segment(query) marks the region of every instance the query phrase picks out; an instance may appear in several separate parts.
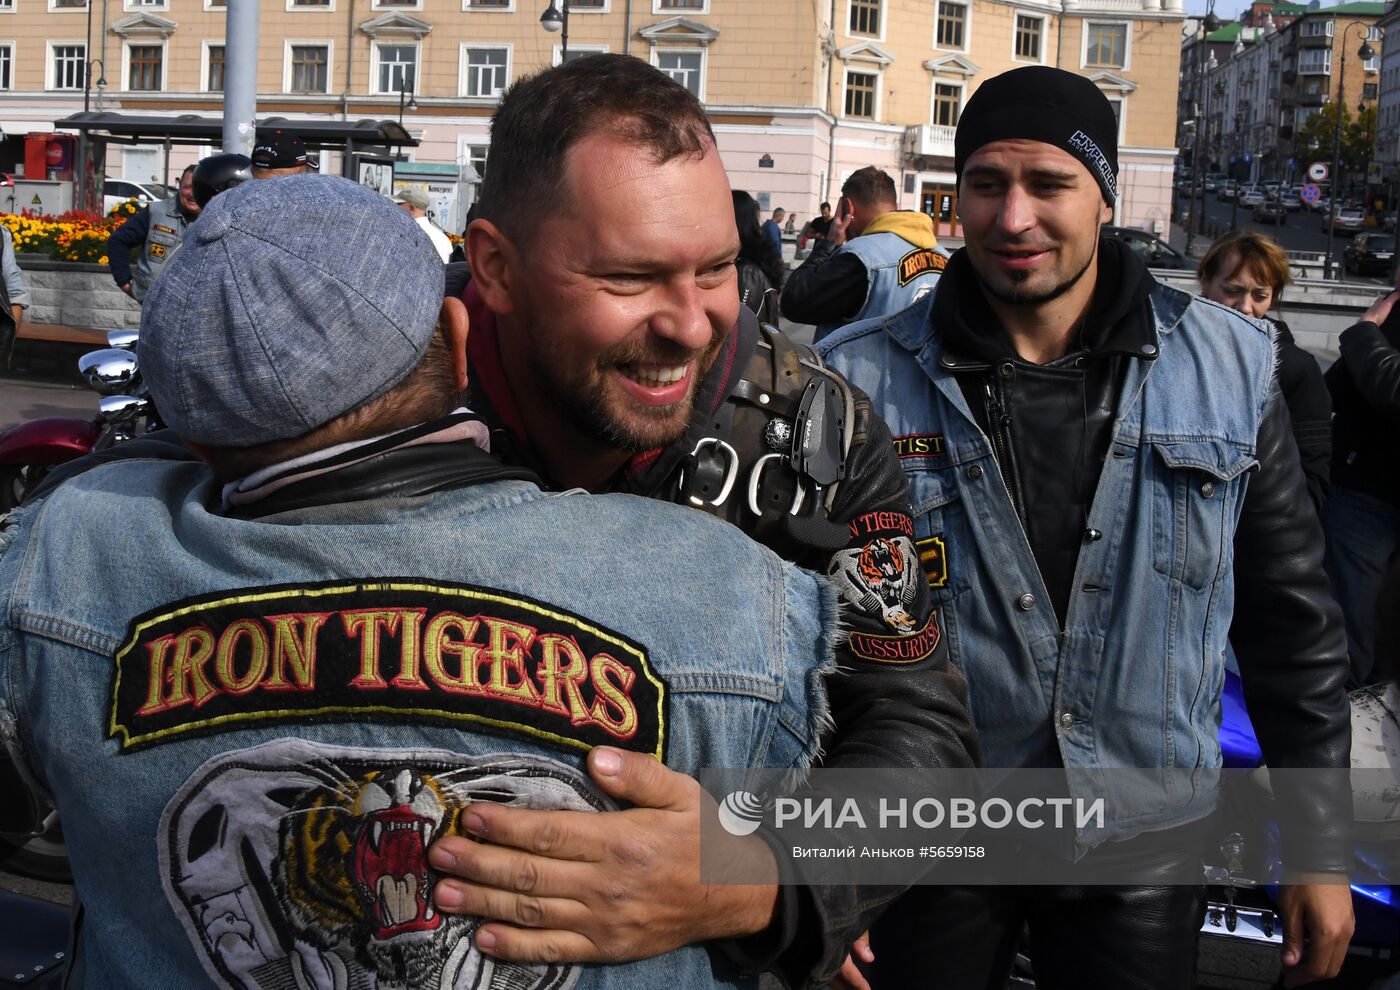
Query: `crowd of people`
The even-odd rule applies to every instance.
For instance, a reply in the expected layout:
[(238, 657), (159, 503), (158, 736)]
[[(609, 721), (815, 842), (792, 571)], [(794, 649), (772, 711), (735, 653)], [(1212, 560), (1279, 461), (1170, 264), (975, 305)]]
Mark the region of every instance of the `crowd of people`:
[[(898, 210), (894, 182), (876, 167), (858, 169), (806, 228), (813, 252), (787, 276), (754, 196), (731, 189), (702, 104), (643, 60), (603, 53), (515, 82), (494, 114), (484, 184), (457, 263), (424, 231), (421, 196), (385, 196), (313, 170), (289, 134), (261, 136), (251, 165), (276, 172), (195, 203), (194, 188), (148, 218), (138, 270), (113, 274), (142, 304), (140, 367), (168, 429), (60, 469), (0, 530), (0, 734), (23, 779), (51, 797), (63, 821), (85, 919), (73, 960), (77, 986), (401, 986), (565, 988), (748, 986), (764, 971), (791, 987), (984, 989), (1004, 985), (1024, 929), (1040, 987), (1191, 988), (1205, 886), (1165, 878), (1199, 872), (1199, 830), (1218, 800), (1210, 786), (1128, 800), (1109, 791), (1105, 826), (1075, 826), (1057, 851), (1029, 853), (1024, 885), (798, 885), (771, 829), (736, 838), (728, 852), (748, 883), (705, 883), (701, 869), (702, 767), (784, 768), (809, 796), (833, 796), (819, 770), (1053, 769), (1071, 796), (1093, 796), (1100, 769), (1217, 769), (1222, 670), (1232, 656), (1269, 766), (1345, 770), (1351, 754), (1347, 686), (1383, 673), (1385, 639), (1352, 616), (1383, 585), (1400, 526), (1380, 421), (1400, 395), (1390, 294), (1343, 336), (1343, 358), (1329, 375), (1336, 431), (1316, 365), (1267, 314), (1288, 280), (1277, 246), (1235, 234), (1202, 260), (1200, 297), (1159, 282), (1121, 242), (1098, 236), (1117, 199), (1117, 116), (1090, 79), (1039, 65), (989, 78), (966, 103), (954, 139), (964, 249), (948, 254), (924, 214)], [(1349, 791), (1277, 787), (1285, 808), (1282, 967), (1290, 984), (1335, 976), (1351, 936)], [(1110, 866), (1152, 842), (1156, 873), (1132, 884), (1086, 886), (1050, 880), (1058, 862)], [(778, 316), (819, 326), (813, 349), (772, 326)]]

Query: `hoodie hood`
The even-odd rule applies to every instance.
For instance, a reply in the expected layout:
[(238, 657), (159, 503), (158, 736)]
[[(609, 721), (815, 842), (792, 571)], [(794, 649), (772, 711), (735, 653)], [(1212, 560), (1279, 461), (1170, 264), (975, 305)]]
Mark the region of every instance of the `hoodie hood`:
[(932, 219), (926, 214), (915, 211), (892, 211), (877, 216), (864, 230), (861, 236), (884, 232), (893, 233), (918, 248), (933, 249), (937, 247), (938, 243), (933, 230)]

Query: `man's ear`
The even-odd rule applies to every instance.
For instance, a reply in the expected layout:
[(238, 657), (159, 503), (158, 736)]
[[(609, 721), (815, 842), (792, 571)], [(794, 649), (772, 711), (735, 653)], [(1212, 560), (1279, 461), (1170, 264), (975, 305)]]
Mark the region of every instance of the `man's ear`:
[(1100, 224), (1111, 224), (1113, 219), (1114, 209), (1113, 205), (1101, 199)]
[(513, 312), (512, 283), (517, 274), (517, 256), (514, 246), (506, 235), (490, 221), (478, 217), (467, 231), (466, 252), (472, 277), (487, 307), (499, 316)]
[(463, 302), (457, 298), (445, 298), (442, 304), (439, 320), (439, 329), (443, 336), (451, 356), (454, 378), (458, 391), (465, 391), (468, 386), (467, 340), (469, 328), (469, 314)]

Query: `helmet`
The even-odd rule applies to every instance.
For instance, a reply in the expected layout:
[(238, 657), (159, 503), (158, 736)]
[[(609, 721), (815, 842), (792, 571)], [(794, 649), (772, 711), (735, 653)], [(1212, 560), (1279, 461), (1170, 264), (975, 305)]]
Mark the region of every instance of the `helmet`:
[(198, 163), (192, 177), (192, 190), (194, 198), (202, 210), (219, 193), (250, 179), (251, 160), (246, 156), (233, 153), (209, 156)]

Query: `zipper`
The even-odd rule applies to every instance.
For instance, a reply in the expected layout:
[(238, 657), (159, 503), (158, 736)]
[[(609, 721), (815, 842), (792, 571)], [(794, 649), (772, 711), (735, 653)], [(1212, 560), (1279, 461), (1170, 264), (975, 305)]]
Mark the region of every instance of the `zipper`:
[(1012, 468), (1010, 443), (1007, 431), (1010, 424), (1010, 418), (991, 379), (984, 383), (985, 397), (989, 423), (992, 429), (992, 441), (995, 455), (1000, 467), (1005, 488), (1018, 518), (1022, 523), (1023, 529), (1025, 524), (1020, 505), (1020, 500)]

